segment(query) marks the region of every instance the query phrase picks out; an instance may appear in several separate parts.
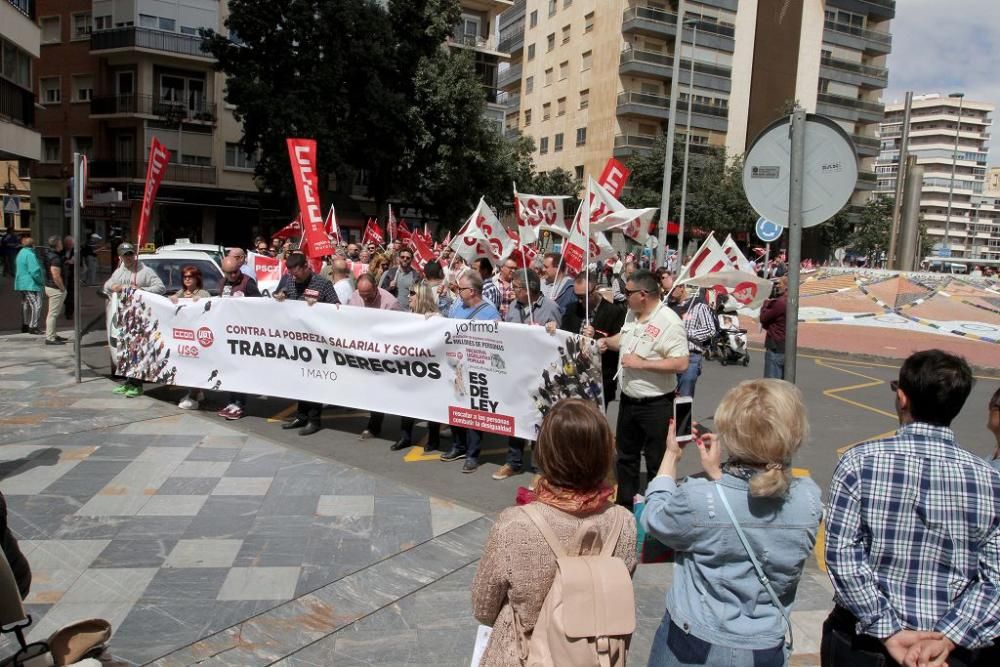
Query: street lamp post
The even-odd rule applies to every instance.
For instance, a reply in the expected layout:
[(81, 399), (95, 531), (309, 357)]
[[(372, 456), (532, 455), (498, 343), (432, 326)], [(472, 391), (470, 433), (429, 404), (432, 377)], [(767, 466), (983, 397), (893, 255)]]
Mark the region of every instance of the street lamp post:
[[(684, 257), (684, 238), (686, 214), (687, 186), (691, 137), (691, 125), (693, 109), (694, 85), (694, 65), (698, 23), (697, 18), (684, 21), (683, 25), (692, 27), (692, 48), (689, 66), (689, 85), (686, 128), (685, 146), (682, 173), (682, 180), (681, 199), (678, 232), (678, 255), (679, 265), (683, 265)], [(680, 58), (679, 49), (674, 57)]]
[[(683, 39), (683, 22), (685, 11), (685, 0), (678, 0), (676, 32), (669, 103), (668, 125), (665, 140), (664, 171), (661, 191), (660, 222), (658, 230), (658, 241), (659, 265), (665, 265), (667, 244), (667, 229), (669, 217), (674, 141), (676, 129), (676, 115), (679, 84), (680, 51)], [(679, 255), (679, 262), (684, 259)]]
[(958, 115), (952, 164), (951, 178), (949, 186), (949, 191), (945, 225), (945, 229), (943, 245), (949, 257), (951, 256), (950, 239), (950, 228), (958, 155), (964, 97), (963, 92), (949, 94), (949, 98), (955, 98), (959, 99)]

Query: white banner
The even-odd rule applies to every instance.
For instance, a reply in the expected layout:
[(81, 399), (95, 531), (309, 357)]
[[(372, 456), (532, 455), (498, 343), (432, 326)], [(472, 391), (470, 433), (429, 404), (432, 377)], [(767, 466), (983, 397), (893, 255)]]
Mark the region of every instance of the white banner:
[(216, 298), (173, 304), (166, 297), (131, 290), (111, 298), (108, 314), (109, 341), (118, 374), (147, 381), (211, 390), (253, 393), (372, 410), (534, 440), (543, 415), (555, 401), (570, 397), (587, 398), (601, 404), (601, 359), (592, 340), (560, 331), (551, 336), (541, 327), (483, 321), (459, 320), (364, 308), (287, 301), (280, 303), (264, 298)]

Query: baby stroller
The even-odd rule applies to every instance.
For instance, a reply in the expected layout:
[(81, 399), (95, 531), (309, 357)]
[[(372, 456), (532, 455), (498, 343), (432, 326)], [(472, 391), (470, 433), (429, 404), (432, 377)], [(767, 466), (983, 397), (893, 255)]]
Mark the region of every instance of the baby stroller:
[(735, 310), (731, 310), (727, 308), (717, 315), (718, 330), (708, 346), (709, 358), (716, 358), (723, 366), (740, 363), (744, 366), (748, 366), (750, 361), (748, 347), (747, 330), (740, 327), (739, 318)]

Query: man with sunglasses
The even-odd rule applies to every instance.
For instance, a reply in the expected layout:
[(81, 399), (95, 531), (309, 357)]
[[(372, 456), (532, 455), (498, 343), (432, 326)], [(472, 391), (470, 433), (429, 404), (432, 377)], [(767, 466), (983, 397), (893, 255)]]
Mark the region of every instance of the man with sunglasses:
[(256, 274), (252, 267), (247, 264), (247, 256), (244, 250), (238, 247), (234, 247), (229, 249), (227, 256), (235, 259), (239, 264), (239, 270), (245, 275), (254, 280), (256, 280)]
[(826, 522), (826, 562), (834, 590), (835, 608), (824, 624), (821, 651), (824, 667), (861, 667), (896, 663), (908, 665), (993, 666), (999, 664), (994, 643), (1000, 635), (1000, 474), (984, 460), (960, 447), (950, 426), (965, 404), (975, 380), (965, 359), (936, 349), (913, 353), (904, 361), (897, 380), (890, 383), (900, 427), (892, 437), (859, 444), (843, 454), (832, 476)]
[(515, 300), (515, 294), (512, 280), (518, 268), (516, 261), (510, 257), (502, 262), (496, 275), (484, 280), (483, 293), (483, 298), (493, 304), (501, 314), (501, 318), (505, 320), (509, 308)]
[[(613, 302), (598, 289), (598, 273), (593, 273), (588, 277), (586, 273), (581, 272), (574, 279), (574, 292), (578, 302), (563, 315), (560, 328), (571, 333), (579, 333), (596, 340), (600, 340), (618, 334), (623, 327), (627, 313), (626, 307), (622, 304)], [(602, 352), (602, 378), (604, 407), (617, 398), (617, 382), (616, 378), (619, 360), (619, 354), (616, 350), (606, 349)]]
[(662, 303), (659, 286), (654, 274), (645, 270), (636, 270), (628, 280), (624, 289), (629, 311), (619, 334), (597, 340), (600, 351), (615, 350), (620, 352), (618, 370), (621, 380), (621, 398), (616, 430), (617, 450), (618, 503), (631, 510), (635, 495), (643, 492), (645, 486), (640, 484), (640, 457), (645, 454), (647, 476), (650, 480), (659, 469), (665, 450), (667, 427), (671, 416), (678, 374), (687, 370), (689, 357), (687, 338), (682, 322), (677, 315)]
[(420, 279), (419, 274), (413, 266), (413, 252), (406, 247), (397, 254), (399, 265), (393, 267), (384, 273), (378, 286), (388, 292), (396, 298), (400, 310), (409, 311), (409, 291)]

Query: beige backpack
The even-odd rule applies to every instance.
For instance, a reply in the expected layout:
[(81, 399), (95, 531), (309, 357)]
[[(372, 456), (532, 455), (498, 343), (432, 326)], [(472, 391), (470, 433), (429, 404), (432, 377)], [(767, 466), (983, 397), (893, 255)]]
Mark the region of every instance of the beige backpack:
[[(552, 585), (545, 598), (536, 623), (530, 634), (525, 633), (516, 615), (514, 620), (521, 663), (526, 667), (625, 667), (628, 648), (636, 624), (634, 592), (631, 577), (623, 560), (613, 555), (623, 527), (623, 518), (618, 515), (598, 554), (568, 555), (537, 506), (527, 505), (522, 508), (539, 531), (557, 558), (557, 571)], [(570, 544), (579, 544), (586, 536), (588, 529), (582, 529)]]

